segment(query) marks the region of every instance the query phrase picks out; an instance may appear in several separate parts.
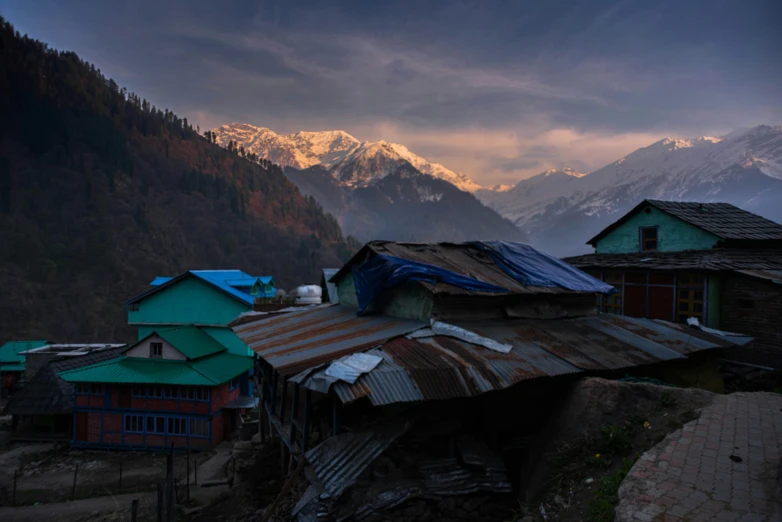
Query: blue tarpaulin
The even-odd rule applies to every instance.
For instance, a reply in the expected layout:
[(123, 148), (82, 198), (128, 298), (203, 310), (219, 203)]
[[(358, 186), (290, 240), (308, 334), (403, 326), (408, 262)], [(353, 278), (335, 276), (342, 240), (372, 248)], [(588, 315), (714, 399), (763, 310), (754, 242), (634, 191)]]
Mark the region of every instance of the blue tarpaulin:
[(353, 269), (358, 305), (358, 314), (362, 313), (378, 294), (407, 281), (419, 281), (433, 283), (441, 282), (474, 291), (508, 293), (507, 289), (449, 271), (436, 266), (378, 253), (364, 264)]
[[(471, 242), (470, 246), (488, 253), (496, 265), (509, 276), (523, 285), (534, 287), (559, 288), (581, 292), (610, 293), (616, 291), (613, 287), (552, 256), (539, 251), (527, 244), (496, 241), (488, 242)], [(362, 314), (378, 295), (407, 281), (419, 281), (431, 283), (446, 283), (467, 290), (479, 292), (510, 293), (508, 289), (429, 264), (409, 260), (384, 254), (377, 253), (364, 264), (353, 269), (358, 305), (358, 314)]]
[(527, 286), (538, 287), (560, 288), (580, 292), (611, 293), (615, 291), (614, 287), (593, 277), (565, 262), (555, 257), (540, 251), (527, 244), (499, 241), (471, 242), (475, 247), (489, 253), (496, 265), (515, 280)]

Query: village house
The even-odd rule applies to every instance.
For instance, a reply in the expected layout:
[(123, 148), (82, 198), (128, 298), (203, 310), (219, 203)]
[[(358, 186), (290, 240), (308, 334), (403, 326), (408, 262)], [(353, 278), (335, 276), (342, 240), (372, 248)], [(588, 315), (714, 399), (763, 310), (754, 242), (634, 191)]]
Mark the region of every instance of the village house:
[(569, 263), (612, 285), (617, 291), (598, 300), (601, 312), (682, 322), (694, 317), (709, 327), (753, 335), (758, 345), (782, 350), (782, 330), (778, 325), (782, 310), (782, 225), (771, 221), (726, 203), (700, 203), (645, 200), (587, 242), (595, 248), (595, 253), (564, 259)]
[(115, 358), (95, 364), (61, 372), (58, 376), (75, 388), (74, 420), (72, 445), (76, 447), (118, 449), (166, 449), (173, 444), (180, 449), (206, 450), (227, 439), (231, 439), (236, 429), (238, 412), (256, 406), (249, 387), (248, 373), (252, 366), (252, 358), (234, 353), (210, 334), (196, 326), (185, 325), (156, 329)]
[[(526, 491), (524, 481), (539, 459), (542, 447), (523, 441), (534, 440), (569, 382), (584, 375), (623, 376), (632, 371), (636, 375), (656, 369), (675, 380), (679, 367), (700, 383), (707, 382), (709, 371), (692, 362), (701, 354), (746, 343), (750, 338), (738, 335), (714, 336), (698, 328), (658, 320), (597, 313), (594, 294), (611, 294), (614, 287), (527, 245), (501, 242), (476, 242), (460, 244), (426, 244), (377, 241), (367, 244), (327, 282), (335, 284), (339, 304), (326, 304), (305, 310), (243, 318), (233, 323), (234, 332), (256, 353), (255, 385), (261, 398), (261, 439), (275, 435), (285, 444), (294, 462), (304, 456), (310, 488), (293, 511), (300, 520), (315, 520), (318, 513), (328, 512), (340, 519), (372, 513), (417, 497), (437, 498), (479, 492), (503, 494)], [(507, 513), (484, 510), (482, 520), (507, 520)]]
[(57, 373), (105, 361), (120, 356), (126, 345), (118, 344), (93, 344), (49, 344), (24, 352), (26, 368), (25, 384), (10, 398), (2, 414), (12, 416), (12, 426), (17, 440), (42, 439), (71, 440), (73, 431), (74, 403), (74, 389), (73, 385), (61, 379)]
[(0, 347), (0, 393), (4, 394), (9, 393), (15, 389), (20, 381), (24, 378), (26, 366), (25, 359), (23, 352), (46, 345), (48, 341), (42, 340), (33, 340), (31, 341), (8, 341)]
[(227, 325), (241, 313), (253, 310), (255, 299), (273, 299), (276, 290), (273, 278), (269, 276), (251, 276), (239, 270), (191, 270), (174, 277), (158, 277), (150, 283), (151, 289), (129, 300), (126, 304), (129, 325), (137, 327), (139, 341), (158, 329), (182, 325), (195, 325), (222, 343), (233, 353), (247, 355), (247, 348), (233, 333)]

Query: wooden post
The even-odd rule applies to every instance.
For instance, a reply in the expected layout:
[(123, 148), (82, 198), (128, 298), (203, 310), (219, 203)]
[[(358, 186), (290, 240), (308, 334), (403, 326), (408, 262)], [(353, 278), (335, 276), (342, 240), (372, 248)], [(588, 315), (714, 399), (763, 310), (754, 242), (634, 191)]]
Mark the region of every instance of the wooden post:
[(190, 449), (188, 446), (186, 455), (187, 463), (186, 471), (187, 475), (186, 489), (187, 491), (187, 499), (189, 502), (190, 498)]
[(77, 480), (78, 470), (78, 463), (77, 463), (74, 470), (74, 475), (72, 489), (71, 500), (74, 500)]
[(15, 505), (16, 494), (17, 486), (18, 470), (14, 469), (13, 485), (12, 504), (13, 505)]
[(138, 499), (133, 499), (131, 505), (131, 522), (137, 522), (138, 508)]
[[(295, 451), (296, 443), (296, 434), (298, 419), (298, 408), (300, 387), (299, 383), (294, 383), (293, 397), (292, 408), (289, 431), (289, 444), (291, 451)], [(289, 471), (292, 466), (294, 455), (291, 453), (288, 466)]]
[(158, 482), (157, 487), (158, 485), (157, 492), (157, 522), (163, 522), (164, 493), (163, 482)]
[(304, 460), (304, 454), (307, 452), (309, 440), (308, 436), (309, 432), (310, 413), (311, 405), (311, 390), (307, 387), (305, 395), (305, 406), (302, 439), (301, 449), (302, 457), (302, 463)]
[(121, 493), (122, 489), (122, 483), (123, 467), (123, 463), (122, 456), (120, 453), (119, 472), (118, 493)]
[(171, 445), (167, 463), (167, 510), (166, 512), (167, 522), (173, 522), (174, 502), (174, 497), (175, 493), (174, 488), (174, 467), (173, 458), (174, 442)]
[(195, 467), (194, 472), (194, 483), (197, 487), (198, 483), (198, 461), (196, 460), (194, 464)]

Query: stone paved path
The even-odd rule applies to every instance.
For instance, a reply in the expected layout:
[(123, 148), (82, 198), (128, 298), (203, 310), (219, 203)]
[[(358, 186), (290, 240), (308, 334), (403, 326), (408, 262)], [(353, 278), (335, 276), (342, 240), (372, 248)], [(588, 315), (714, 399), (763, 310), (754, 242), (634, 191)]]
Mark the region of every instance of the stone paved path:
[(674, 521), (701, 522), (712, 521), (773, 522), (782, 521), (782, 488), (779, 483), (782, 467), (782, 395), (766, 393), (739, 393), (721, 397), (712, 405), (704, 409), (698, 419), (685, 425), (642, 456), (629, 473), (619, 490), (620, 503), (616, 512), (618, 522), (641, 522)]

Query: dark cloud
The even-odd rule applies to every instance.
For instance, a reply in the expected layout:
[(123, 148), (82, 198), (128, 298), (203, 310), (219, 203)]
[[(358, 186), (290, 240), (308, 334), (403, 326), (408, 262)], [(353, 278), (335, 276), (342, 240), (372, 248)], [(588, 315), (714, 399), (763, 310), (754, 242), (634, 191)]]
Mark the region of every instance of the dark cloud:
[[(367, 140), (380, 125), (396, 127), (395, 139), (420, 150), (441, 150), (437, 159), (451, 168), (489, 179), (492, 168), (498, 178), (516, 168), (526, 176), (529, 169), (560, 164), (566, 152), (557, 140), (539, 140), (536, 136), (562, 128), (599, 140), (605, 150), (606, 136), (699, 135), (762, 123), (778, 124), (782, 119), (782, 71), (778, 56), (782, 38), (776, 21), (782, 18), (782, 3), (775, 0), (634, 1), (622, 0), (511, 2), (467, 0), (445, 2), (288, 0), (222, 2), (191, 0), (186, 2), (6, 0), (0, 12), (21, 30), (58, 48), (73, 49), (124, 85), (157, 104), (183, 114), (205, 128), (231, 121), (246, 121), (286, 132), (339, 127)], [(447, 136), (465, 132), (513, 134), (517, 144), (494, 159), (492, 146), (462, 158), (463, 141), (455, 140), (449, 152)], [(579, 159), (593, 169), (598, 156)], [(617, 142), (634, 145), (638, 140), (628, 138)]]

